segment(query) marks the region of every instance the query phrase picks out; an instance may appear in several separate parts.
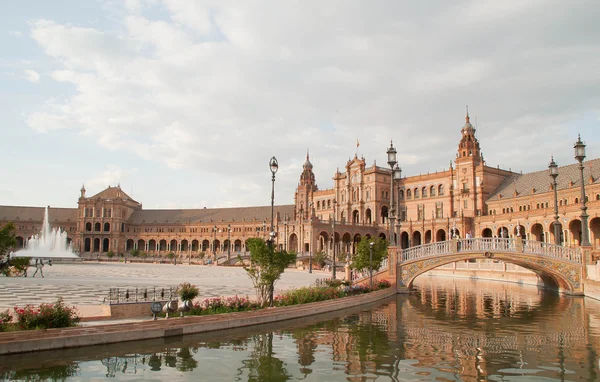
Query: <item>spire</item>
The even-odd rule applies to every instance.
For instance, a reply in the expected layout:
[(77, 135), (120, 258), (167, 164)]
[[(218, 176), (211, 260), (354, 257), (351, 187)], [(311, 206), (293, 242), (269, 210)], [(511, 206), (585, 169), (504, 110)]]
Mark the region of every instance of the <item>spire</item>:
[(470, 123), (469, 111), (468, 110), (468, 105), (466, 105), (466, 123)]
[(80, 189), (81, 195), (80, 193), (80, 197), (84, 198), (85, 196), (86, 190), (84, 184), (82, 184), (82, 188)]

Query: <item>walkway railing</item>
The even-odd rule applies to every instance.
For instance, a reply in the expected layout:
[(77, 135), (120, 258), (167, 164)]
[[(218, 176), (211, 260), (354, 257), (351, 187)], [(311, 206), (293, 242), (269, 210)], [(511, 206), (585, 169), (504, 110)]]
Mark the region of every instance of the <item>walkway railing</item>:
[(472, 238), (430, 243), (402, 250), (402, 256), (397, 259), (400, 261), (408, 261), (436, 256), (456, 253), (475, 252), (509, 252), (533, 254), (545, 256), (551, 258), (569, 261), (581, 264), (583, 260), (580, 247), (571, 248), (542, 242), (524, 240), (517, 238)]
[(150, 287), (144, 288), (140, 287), (134, 288), (110, 288), (108, 296), (104, 298), (104, 303), (113, 304), (144, 302), (160, 301), (177, 299), (177, 287)]

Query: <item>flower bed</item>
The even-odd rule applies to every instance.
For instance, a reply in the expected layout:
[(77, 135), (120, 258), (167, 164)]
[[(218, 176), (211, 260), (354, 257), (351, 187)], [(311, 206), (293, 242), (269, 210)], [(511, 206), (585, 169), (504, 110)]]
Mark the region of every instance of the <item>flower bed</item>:
[(28, 305), (23, 308), (14, 307), (14, 318), (17, 322), (13, 322), (13, 317), (8, 309), (0, 313), (0, 331), (32, 330), (37, 329), (62, 328), (76, 326), (81, 319), (74, 308), (65, 305), (60, 297), (55, 303), (51, 304), (43, 303), (36, 307)]

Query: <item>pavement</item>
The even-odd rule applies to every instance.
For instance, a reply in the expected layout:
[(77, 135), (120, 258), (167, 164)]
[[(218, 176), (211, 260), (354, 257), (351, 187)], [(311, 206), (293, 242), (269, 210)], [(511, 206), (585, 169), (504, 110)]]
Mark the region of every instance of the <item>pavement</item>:
[[(67, 305), (75, 305), (85, 325), (133, 322), (147, 319), (106, 320), (100, 318), (108, 318), (108, 305), (104, 303), (108, 298), (109, 288), (135, 288), (174, 287), (186, 281), (196, 285), (200, 290), (199, 300), (215, 297), (240, 295), (254, 298), (255, 292), (251, 281), (242, 267), (232, 267), (178, 264), (156, 264), (86, 262), (82, 263), (58, 264), (43, 267), (44, 279), (38, 275), (34, 278), (30, 277), (0, 277), (0, 310), (11, 309), (16, 306), (35, 305), (54, 302), (61, 296)], [(317, 278), (331, 277), (328, 273), (318, 271), (311, 273), (305, 270), (287, 269), (276, 284), (275, 293), (313, 284)], [(85, 322), (86, 317), (93, 320)]]

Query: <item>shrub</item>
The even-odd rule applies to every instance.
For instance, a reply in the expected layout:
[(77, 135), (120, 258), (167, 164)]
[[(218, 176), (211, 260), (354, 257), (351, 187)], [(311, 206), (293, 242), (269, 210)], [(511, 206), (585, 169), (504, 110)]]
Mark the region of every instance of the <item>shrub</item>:
[(236, 295), (235, 297), (221, 297), (206, 299), (200, 303), (196, 303), (190, 312), (191, 315), (205, 315), (225, 313), (238, 312), (253, 310), (260, 308), (260, 305), (256, 302), (250, 301), (248, 297), (244, 298)]
[(111, 250), (109, 250), (106, 254), (106, 256), (110, 259), (112, 259), (115, 255), (115, 253)]
[(12, 319), (12, 315), (11, 315), (9, 310), (8, 309), (1, 312), (0, 313), (0, 332), (6, 331), (8, 324), (11, 323)]
[(286, 292), (281, 295), (276, 297), (274, 304), (277, 306), (285, 306), (315, 302), (345, 297), (346, 293), (342, 290), (336, 287), (304, 287), (302, 288), (294, 289)]
[(74, 307), (64, 306), (62, 298), (60, 298), (53, 304), (42, 303), (38, 308), (28, 305), (24, 308), (15, 307), (14, 310), (19, 328), (23, 330), (57, 328), (76, 326), (80, 319)]
[(184, 282), (178, 286), (178, 292), (179, 296), (183, 301), (188, 300), (192, 300), (198, 296), (199, 294), (199, 290), (195, 285), (191, 284), (188, 282)]
[(344, 281), (339, 279), (327, 279), (325, 282), (327, 286), (332, 287), (338, 287), (342, 285)]
[(377, 285), (377, 289), (385, 289), (391, 287), (391, 283), (387, 280), (383, 279), (385, 280), (382, 280), (378, 281)]

